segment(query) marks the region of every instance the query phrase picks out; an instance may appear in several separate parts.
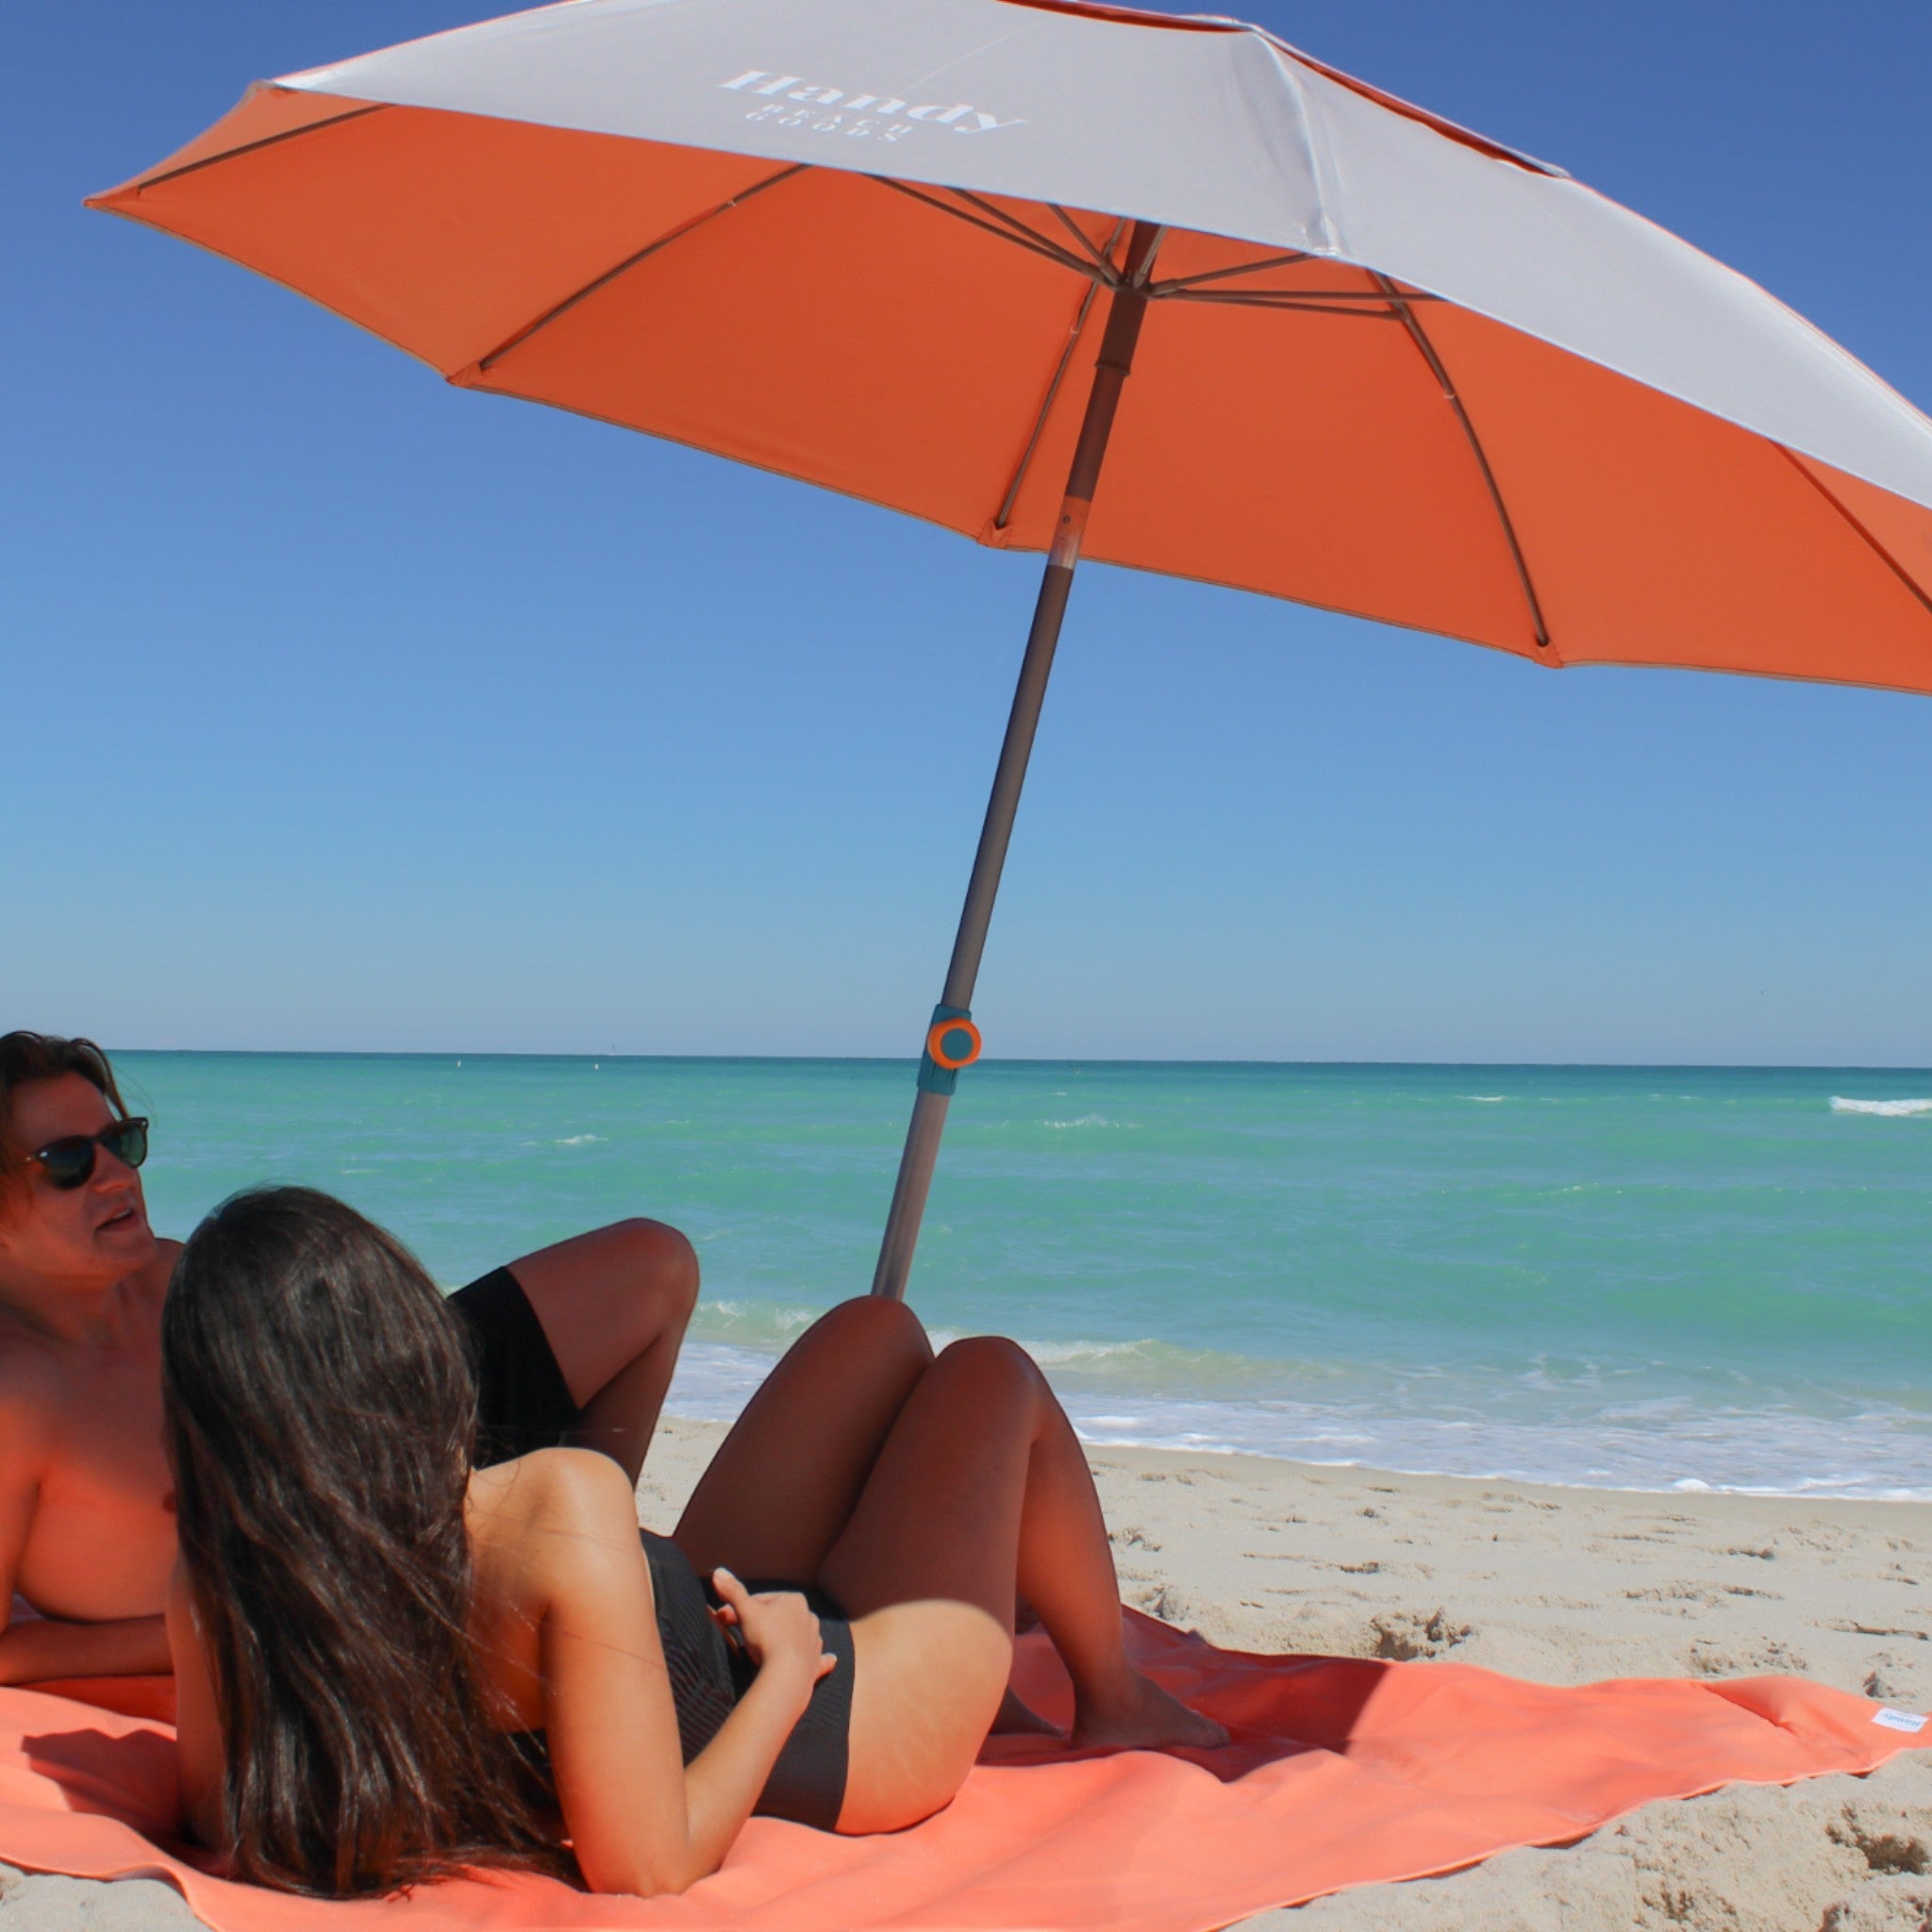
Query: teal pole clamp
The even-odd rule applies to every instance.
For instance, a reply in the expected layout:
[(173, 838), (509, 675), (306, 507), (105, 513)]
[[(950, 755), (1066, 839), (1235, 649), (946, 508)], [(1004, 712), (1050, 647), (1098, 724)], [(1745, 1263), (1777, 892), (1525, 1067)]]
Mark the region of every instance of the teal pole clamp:
[(968, 1009), (942, 1004), (935, 1008), (926, 1037), (916, 1083), (921, 1091), (950, 1096), (956, 1090), (958, 1071), (979, 1058), (982, 1049), (981, 1036)]

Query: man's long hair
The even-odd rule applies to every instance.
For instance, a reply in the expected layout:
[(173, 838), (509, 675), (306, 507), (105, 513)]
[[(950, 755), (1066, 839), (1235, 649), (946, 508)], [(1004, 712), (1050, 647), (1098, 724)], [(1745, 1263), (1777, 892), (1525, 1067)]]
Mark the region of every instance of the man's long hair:
[(21, 1087), (75, 1074), (86, 1079), (101, 1092), (117, 1118), (125, 1118), (127, 1111), (106, 1052), (89, 1039), (42, 1035), (24, 1028), (0, 1035), (0, 1197), (27, 1172), (32, 1150), (13, 1144), (8, 1131), (13, 1099)]
[(166, 1429), (190, 1596), (212, 1678), (225, 1752), (225, 1812), (236, 1879), (334, 1899), (382, 1894), (478, 1864), (560, 1871), (565, 1861), (529, 1798), (511, 1747), (494, 1725), (468, 1632), (473, 1575), (464, 1508), (476, 1424), (476, 1388), (457, 1321), (408, 1250), (342, 1203), (304, 1188), (272, 1188), (234, 1195), (200, 1224), (178, 1259), (162, 1323)]

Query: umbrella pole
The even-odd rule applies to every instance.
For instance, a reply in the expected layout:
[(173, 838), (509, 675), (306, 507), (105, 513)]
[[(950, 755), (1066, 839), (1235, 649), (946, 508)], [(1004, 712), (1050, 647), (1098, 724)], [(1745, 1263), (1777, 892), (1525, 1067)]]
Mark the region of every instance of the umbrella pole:
[(1032, 621), (941, 1000), (935, 1008), (919, 1068), (915, 1099), (871, 1292), (903, 1300), (951, 1096), (960, 1069), (979, 1057), (980, 1041), (969, 1009), (1060, 628), (1122, 389), (1129, 373), (1147, 302), (1144, 288), (1162, 232), (1158, 225), (1139, 221), (1131, 231), (1122, 280), (1114, 289), (1086, 408)]

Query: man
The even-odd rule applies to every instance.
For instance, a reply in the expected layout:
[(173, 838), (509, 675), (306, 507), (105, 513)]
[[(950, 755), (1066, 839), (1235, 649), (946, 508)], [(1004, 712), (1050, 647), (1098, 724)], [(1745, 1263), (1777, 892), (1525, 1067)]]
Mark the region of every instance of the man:
[[(0, 1636), (0, 1683), (169, 1670), (162, 1612), (175, 1550), (172, 1489), (161, 1440), (159, 1318), (178, 1242), (158, 1241), (148, 1225), (138, 1168), (146, 1152), (145, 1123), (129, 1120), (106, 1056), (92, 1042), (16, 1032), (0, 1037), (0, 1605), (21, 1598), (39, 1615), (12, 1615)], [(452, 1299), (471, 1334), (481, 1391), (484, 1461), (563, 1439), (606, 1451), (637, 1479), (697, 1293), (696, 1257), (682, 1234), (655, 1221), (630, 1220), (577, 1237), (499, 1268)]]

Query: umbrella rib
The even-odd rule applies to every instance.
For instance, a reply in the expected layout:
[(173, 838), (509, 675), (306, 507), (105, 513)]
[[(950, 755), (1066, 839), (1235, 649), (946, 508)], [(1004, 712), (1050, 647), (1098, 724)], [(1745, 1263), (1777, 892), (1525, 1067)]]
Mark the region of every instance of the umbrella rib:
[(1006, 528), (1053, 407), (1093, 304), (1099, 292), (1098, 284), (1091, 282), (1087, 286), (1025, 445), (993, 522), (994, 528)]
[[(1087, 275), (1094, 272), (1087, 263), (1062, 250), (1052, 239), (994, 204), (969, 191), (954, 186), (949, 191), (988, 216), (1008, 225), (1018, 235), (1058, 255), (1065, 255), (1069, 263)], [(1101, 261), (1096, 264), (1103, 275), (1114, 279), (1111, 263)]]
[[(1094, 281), (1089, 281), (1027, 440), (992, 525), (996, 529), (1005, 529), (1026, 476), (1101, 285)], [(1108, 244), (1107, 267), (1112, 271), (1111, 253), (1127, 223), (1119, 221)]]
[(1153, 284), (1147, 291), (1150, 299), (1158, 299), (1175, 294), (1204, 283), (1283, 266), (1293, 265), (1314, 258), (1307, 251), (1295, 251), (1259, 259), (1256, 261), (1168, 279)]
[(809, 163), (797, 163), (758, 181), (733, 196), (673, 227), (578, 289), (510, 334), (471, 366), (479, 374), (489, 373), (500, 359), (571, 309), (660, 250), (731, 209), (809, 169)]
[(1032, 252), (1091, 280), (1099, 280), (1100, 270), (1021, 225), (1001, 225), (966, 211), (893, 177), (875, 175), (868, 178), (955, 219), (982, 230), (1001, 240)]
[(1124, 217), (1118, 221), (1105, 250), (1099, 249), (1060, 204), (1045, 204), (1057, 218), (1078, 242), (1112, 286), (1117, 280), (1117, 273), (1111, 259), (1111, 253), (1125, 224)]
[(1868, 527), (1796, 453), (1781, 443), (1773, 444), (1825, 499), (1899, 579), (1924, 608), (1932, 614), (1932, 593), (1918, 582)]
[(1551, 641), (1538, 595), (1516, 531), (1497, 480), (1472, 419), (1441, 358), (1407, 300), (1386, 276), (1375, 272), (1374, 279), (1389, 299), (1456, 414), (1478, 467), (1507, 542), (1531, 618), (1535, 641), (1540, 649), (1549, 650)]
[(386, 109), (393, 104), (379, 102), (358, 107), (345, 112), (279, 132), (195, 160), (141, 181), (136, 191), (137, 194), (145, 193), (149, 189), (221, 163)]
[(1257, 291), (1249, 292), (1177, 291), (1165, 299), (1225, 307), (1241, 306), (1271, 309), (1297, 309), (1305, 312), (1360, 315), (1368, 319), (1390, 321), (1398, 319), (1399, 304), (1356, 291)]
[(1314, 303), (1352, 303), (1374, 306), (1375, 311), (1386, 316), (1408, 303), (1436, 301), (1442, 298), (1426, 292), (1383, 294), (1371, 291), (1341, 289), (1291, 289), (1219, 290), (1176, 289), (1166, 299), (1209, 303), (1236, 304), (1261, 300), (1277, 299)]

